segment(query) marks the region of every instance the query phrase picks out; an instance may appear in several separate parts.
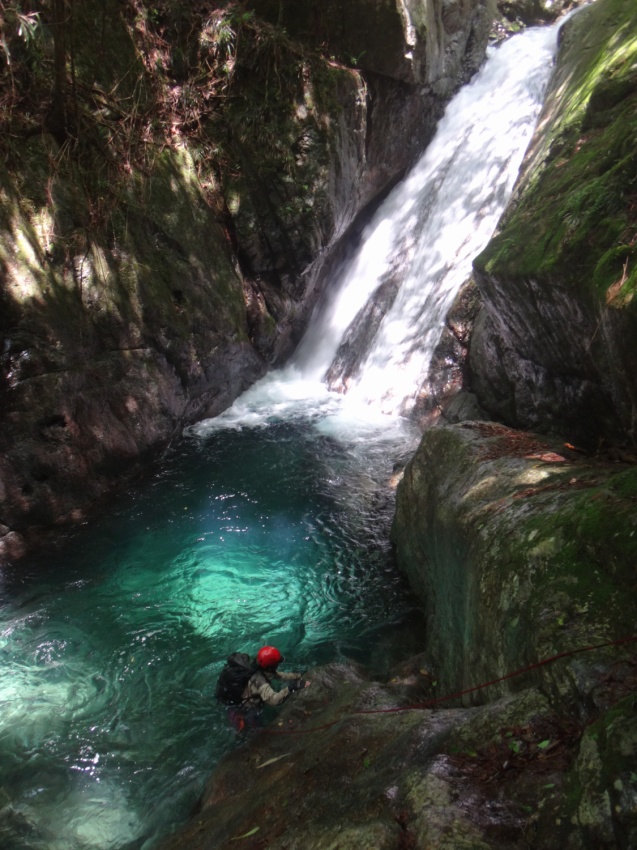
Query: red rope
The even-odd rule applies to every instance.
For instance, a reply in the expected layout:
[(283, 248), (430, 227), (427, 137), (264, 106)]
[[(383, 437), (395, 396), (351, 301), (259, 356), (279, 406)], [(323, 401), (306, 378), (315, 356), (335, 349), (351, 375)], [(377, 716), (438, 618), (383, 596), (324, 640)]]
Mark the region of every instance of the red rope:
[[(506, 674), (498, 678), (446, 696), (407, 706), (382, 709), (373, 709), (352, 711), (348, 716), (393, 713), (429, 708), (435, 705), (450, 701), (521, 675), (564, 658), (606, 647), (615, 646), (637, 641), (637, 635), (631, 635), (619, 639), (562, 652), (546, 658), (528, 666)], [(271, 734), (304, 734), (329, 728), (343, 721), (345, 717), (340, 718), (312, 728), (279, 730), (267, 729), (262, 731)]]

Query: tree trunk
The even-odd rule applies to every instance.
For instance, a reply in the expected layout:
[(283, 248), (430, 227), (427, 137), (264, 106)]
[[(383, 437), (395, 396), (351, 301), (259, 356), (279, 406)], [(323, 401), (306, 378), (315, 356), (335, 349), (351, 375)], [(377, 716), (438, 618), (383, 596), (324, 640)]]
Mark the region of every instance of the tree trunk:
[(67, 5), (66, 0), (54, 0), (53, 11), (52, 29), (54, 42), (54, 79), (53, 98), (48, 122), (50, 131), (61, 144), (66, 139), (67, 133), (66, 65), (66, 40), (67, 18)]

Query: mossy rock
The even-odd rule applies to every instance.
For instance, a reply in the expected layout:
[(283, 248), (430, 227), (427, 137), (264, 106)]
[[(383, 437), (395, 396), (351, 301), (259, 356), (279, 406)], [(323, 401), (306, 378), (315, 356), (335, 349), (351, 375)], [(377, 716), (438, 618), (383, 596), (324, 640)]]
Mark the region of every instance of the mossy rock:
[(565, 285), (586, 292), (587, 288), (603, 301), (609, 288), (618, 281), (617, 267), (599, 261), (611, 248), (628, 263), (623, 293), (633, 292), (637, 283), (637, 268), (632, 261), (637, 224), (631, 187), (637, 172), (637, 153), (633, 141), (637, 134), (637, 79), (634, 68), (637, 61), (637, 38), (633, 4), (628, 0), (600, 0), (567, 23), (559, 66), (540, 119), (540, 135), (523, 170), (511, 211), (506, 214), (497, 234), (476, 261), (477, 268), (491, 276), (523, 277), (559, 271)]
[(637, 21), (632, 0), (600, 0), (581, 10), (564, 25), (556, 68), (511, 202), (492, 240), (475, 261), (476, 280), (484, 299), (484, 309), (477, 322), (470, 350), (470, 386), (485, 411), (513, 426), (561, 434), (592, 452), (602, 443), (637, 446), (634, 424), (637, 416), (637, 298), (637, 206), (635, 199), (637, 116)]
[[(407, 469), (398, 491), (396, 516), (392, 533), (399, 563), (423, 601), (430, 625), (430, 647), (446, 689), (465, 688), (568, 651), (611, 642), (633, 634), (636, 611), (626, 592), (634, 583), (634, 565), (637, 561), (637, 469), (587, 461), (543, 438), (492, 424), (470, 424), (430, 429)], [(596, 682), (595, 663), (622, 653), (613, 645), (540, 667), (535, 672), (557, 701), (587, 701)], [(517, 688), (524, 681), (504, 680), (498, 689)]]

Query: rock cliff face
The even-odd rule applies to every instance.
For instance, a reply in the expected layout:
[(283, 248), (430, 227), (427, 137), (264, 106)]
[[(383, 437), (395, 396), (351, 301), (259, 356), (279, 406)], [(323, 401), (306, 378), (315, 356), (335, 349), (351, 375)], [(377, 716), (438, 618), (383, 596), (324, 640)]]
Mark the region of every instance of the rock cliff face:
[(6, 35), (13, 62), (0, 69), (15, 102), (7, 112), (0, 204), (0, 357), (0, 558), (19, 556), (38, 529), (82, 517), (88, 505), (164, 446), (185, 423), (219, 412), (272, 364), (281, 361), (294, 347), (326, 278), (339, 241), (359, 212), (398, 177), (427, 142), (448, 98), (482, 60), (492, 13), (491, 0), (456, 0), (450, 3), (359, 2), (305, 5), (259, 3), (217, 9), (217, 4), (90, 2), (73, 7), (74, 36), (65, 132), (49, 118), (50, 80), (54, 53), (45, 16), (41, 36), (26, 45), (19, 36), (17, 8), (8, 5)]
[[(636, 471), (633, 466), (588, 460), (559, 444), (493, 423), (469, 422), (428, 431), (399, 488), (396, 520), (393, 531), (399, 562), (426, 605), (430, 635), (428, 646), (446, 691), (467, 688), (566, 649), (600, 643), (631, 634), (635, 623), (632, 600), (626, 600), (626, 588), (630, 585), (637, 545), (634, 532)], [(558, 665), (541, 672), (547, 691), (567, 706), (582, 700), (581, 691), (588, 689), (585, 672), (589, 663), (584, 658), (577, 660), (577, 675)], [(615, 648), (607, 656), (617, 657)], [(499, 686), (507, 692), (509, 683)]]
[[(637, 162), (635, 158), (637, 27), (633, 4), (624, 0), (599, 0), (567, 23), (552, 85), (511, 204), (494, 239), (475, 263), (477, 285), (483, 302), (470, 339), (468, 384), (475, 394), (465, 408), (459, 400), (448, 408), (448, 419), (458, 423), (428, 430), (399, 487), (393, 535), (398, 562), (423, 601), (428, 623), (428, 652), (444, 691), (471, 691), (481, 682), (496, 682), (487, 691), (497, 713), (510, 692), (524, 691), (525, 679), (509, 673), (531, 667), (533, 681), (563, 722), (584, 724), (569, 744), (569, 759), (558, 768), (562, 778), (543, 787), (557, 790), (550, 800), (540, 792), (526, 829), (526, 847), (630, 848), (637, 840), (634, 812), (635, 774), (627, 768), (637, 749), (633, 723), (625, 712), (634, 712), (635, 612), (633, 592), (637, 517), (635, 455), (635, 246), (637, 239), (634, 196)], [(554, 434), (552, 438), (478, 419), (481, 408), (508, 425)], [(627, 761), (617, 757), (613, 728), (630, 734), (621, 746)], [(520, 846), (513, 837), (508, 845), (482, 835), (480, 846)], [(609, 699), (604, 685), (612, 679), (617, 689)]]
[(485, 306), (473, 335), (470, 354), (471, 384), (486, 410), (512, 425), (557, 432), (588, 449), (607, 443), (634, 448), (637, 441), (637, 366), (634, 341), (637, 330), (637, 303), (634, 298), (637, 281), (637, 222), (635, 196), (637, 157), (633, 140), (637, 131), (637, 90), (634, 5), (621, 0), (600, 0), (574, 17), (565, 27), (559, 63), (512, 203), (494, 239), (474, 264)]
[[(248, 339), (242, 288), (222, 232), (196, 186), (182, 180), (192, 162), (166, 153), (138, 197), (130, 196), (117, 212), (119, 232), (110, 246), (100, 233), (90, 237), (73, 225), (72, 216), (82, 216), (81, 200), (63, 197), (73, 189), (72, 175), (60, 173), (50, 179), (50, 192), (62, 195), (53, 210), (59, 221), (52, 220), (45, 205), (33, 216), (30, 196), (18, 193), (7, 177), (3, 182), (2, 226), (2, 258), (5, 275), (3, 294), (2, 456), (0, 462), (2, 521), (6, 527), (23, 531), (34, 525), (46, 526), (79, 513), (89, 500), (103, 493), (117, 476), (129, 473), (154, 451), (169, 441), (179, 423), (204, 410), (220, 409), (263, 368)], [(53, 139), (33, 141), (23, 155), (33, 178), (60, 152)], [(8, 531), (3, 540), (10, 556), (20, 552), (21, 541)], [(56, 256), (66, 241), (73, 242), (72, 253), (63, 258)]]
[[(635, 600), (629, 589), (634, 582), (637, 471), (633, 465), (591, 461), (558, 443), (493, 423), (469, 422), (459, 425), (433, 428), (426, 434), (400, 485), (393, 533), (398, 561), (424, 602), (428, 626), (427, 650), (443, 693), (469, 692), (465, 699), (489, 700), (496, 715), (507, 703), (507, 693), (522, 695), (531, 682), (539, 689), (562, 724), (581, 727), (568, 744), (568, 759), (552, 765), (559, 778), (540, 788), (527, 824), (528, 847), (632, 847), (637, 837), (634, 809), (615, 797), (617, 788), (630, 799), (636, 798), (635, 775), (627, 766), (635, 756), (634, 723), (624, 746), (625, 762), (613, 747), (606, 749), (612, 727), (625, 721), (634, 704)], [(534, 769), (529, 762), (514, 781), (529, 781)], [(485, 846), (521, 846), (512, 839), (510, 844), (493, 843), (484, 836)], [(611, 696), (605, 688), (611, 677), (616, 689)], [(485, 682), (495, 682), (489, 688), (473, 689)]]

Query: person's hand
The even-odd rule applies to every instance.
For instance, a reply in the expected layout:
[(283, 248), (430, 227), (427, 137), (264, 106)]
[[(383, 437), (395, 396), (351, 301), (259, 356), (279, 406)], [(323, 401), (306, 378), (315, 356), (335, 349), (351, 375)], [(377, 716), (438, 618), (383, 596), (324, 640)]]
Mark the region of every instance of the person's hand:
[(288, 686), (289, 692), (294, 692), (310, 685), (309, 681), (305, 681), (301, 679), (294, 679)]

